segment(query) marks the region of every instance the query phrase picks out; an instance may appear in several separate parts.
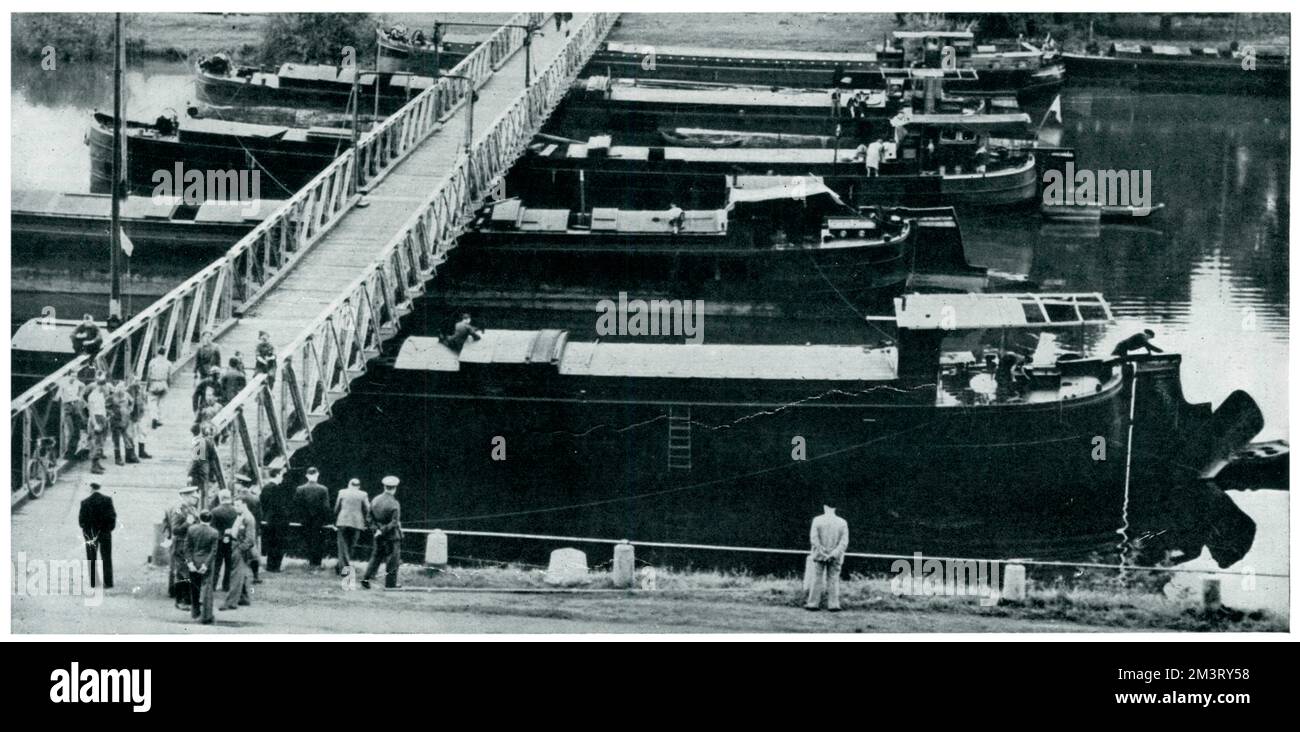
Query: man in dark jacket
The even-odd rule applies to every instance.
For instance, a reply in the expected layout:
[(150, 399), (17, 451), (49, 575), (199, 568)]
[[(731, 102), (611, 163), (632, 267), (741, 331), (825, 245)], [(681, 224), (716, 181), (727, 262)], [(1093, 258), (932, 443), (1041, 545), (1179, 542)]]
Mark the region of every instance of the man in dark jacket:
[(85, 354), (93, 360), (102, 347), (103, 340), (99, 328), (90, 314), (86, 314), (81, 322), (74, 330), (71, 337), (74, 352), (78, 354)]
[(220, 571), (220, 588), (224, 591), (229, 590), (230, 574), (232, 567), (232, 545), (231, 538), (227, 531), (232, 528), (239, 514), (233, 503), (233, 498), (229, 490), (222, 489), (218, 493), (218, 505), (211, 509), (212, 519), (210, 525), (220, 533), (220, 543), (213, 566), (213, 582), (215, 586)]
[(238, 359), (232, 357), (229, 361), (227, 367), (220, 377), (220, 399), (223, 404), (228, 404), (247, 384), (247, 379), (242, 369), (242, 365)]
[(1121, 340), (1113, 349), (1112, 356), (1126, 357), (1131, 352), (1146, 348), (1147, 354), (1164, 352), (1150, 341), (1155, 335), (1154, 331), (1147, 329)]
[(302, 527), (302, 534), (309, 564), (313, 568), (319, 568), (324, 554), (325, 526), (332, 520), (328, 489), (318, 482), (319, 472), (317, 468), (311, 466), (306, 472), (306, 482), (296, 488), (294, 496), (294, 513)]
[(79, 523), (85, 542), (87, 560), (90, 564), (90, 587), (95, 587), (97, 583), (96, 560), (97, 556), (102, 561), (104, 589), (111, 589), (113, 585), (112, 552), (112, 533), (116, 526), (116, 514), (112, 498), (101, 493), (101, 486), (97, 483), (90, 483), (91, 494), (80, 503)]
[(263, 485), (261, 495), (261, 508), (264, 525), (263, 546), (267, 559), (266, 569), (270, 572), (279, 572), (285, 551), (285, 545), (290, 527), (292, 507), (292, 498), (291, 489), (283, 483), (283, 473), (281, 468), (271, 468), (268, 472), (267, 482)]
[(382, 481), (385, 492), (375, 497), (371, 504), (371, 522), (374, 528), (374, 549), (361, 583), (366, 589), (370, 589), (370, 580), (374, 578), (381, 563), (386, 564), (385, 588), (398, 588), (398, 572), (400, 567), (402, 534), (400, 516), (400, 505), (395, 495), (400, 480), (394, 476), (386, 476)]
[(215, 369), (219, 372), (221, 365), (221, 356), (219, 348), (214, 344), (212, 331), (205, 331), (201, 337), (201, 344), (196, 352), (194, 365), (196, 379), (202, 379), (206, 377)]
[(199, 524), (191, 526), (186, 533), (186, 552), (191, 579), (191, 618), (201, 618), (202, 624), (211, 624), (214, 620), (214, 576), (213, 567), (221, 534), (211, 526), (212, 516), (211, 512), (205, 510), (199, 514)]

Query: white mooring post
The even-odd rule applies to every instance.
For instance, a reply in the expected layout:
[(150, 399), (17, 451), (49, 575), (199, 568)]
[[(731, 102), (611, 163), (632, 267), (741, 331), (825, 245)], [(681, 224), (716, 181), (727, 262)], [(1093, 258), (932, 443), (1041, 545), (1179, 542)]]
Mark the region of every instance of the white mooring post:
[(546, 584), (559, 585), (565, 585), (578, 583), (586, 580), (588, 575), (588, 567), (586, 554), (574, 548), (555, 549), (551, 554), (545, 577)]
[(435, 529), (427, 536), (424, 559), (425, 565), (444, 567), (448, 562), (448, 552), (447, 535), (441, 529)]
[(634, 586), (635, 580), (635, 553), (634, 548), (626, 539), (614, 546), (614, 552), (612, 570), (612, 577), (613, 585), (618, 588), (630, 588)]
[(1021, 602), (1025, 601), (1027, 594), (1026, 565), (1013, 563), (1005, 565), (1001, 601)]

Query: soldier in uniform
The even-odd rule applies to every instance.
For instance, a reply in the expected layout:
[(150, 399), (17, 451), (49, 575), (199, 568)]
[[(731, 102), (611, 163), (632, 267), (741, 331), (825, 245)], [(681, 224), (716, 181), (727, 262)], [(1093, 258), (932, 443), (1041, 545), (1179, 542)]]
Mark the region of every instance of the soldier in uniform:
[(166, 518), (165, 534), (170, 542), (169, 596), (174, 597), (176, 608), (190, 610), (190, 574), (187, 563), (186, 535), (190, 527), (199, 522), (199, 501), (198, 488), (194, 486), (187, 486), (179, 491), (181, 498), (179, 504), (168, 511)]
[(374, 530), (374, 550), (361, 584), (364, 588), (370, 589), (370, 580), (374, 578), (381, 563), (386, 563), (385, 588), (396, 588), (400, 586), (397, 581), (400, 566), (402, 533), (400, 519), (400, 505), (395, 495), (400, 480), (394, 476), (387, 476), (381, 480), (385, 491), (374, 499), (370, 506), (372, 523)]

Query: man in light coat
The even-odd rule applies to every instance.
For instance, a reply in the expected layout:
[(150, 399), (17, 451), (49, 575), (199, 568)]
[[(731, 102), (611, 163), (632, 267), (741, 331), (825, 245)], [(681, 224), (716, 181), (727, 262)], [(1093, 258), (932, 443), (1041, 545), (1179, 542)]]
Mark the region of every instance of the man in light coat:
[(820, 609), (823, 593), (826, 594), (827, 609), (835, 613), (841, 609), (839, 600), (840, 576), (849, 540), (848, 523), (836, 514), (836, 509), (829, 505), (824, 505), (822, 514), (814, 518), (810, 532), (811, 549), (806, 571), (811, 575), (811, 581), (806, 582), (810, 589), (804, 608), (815, 611)]
[(338, 493), (334, 507), (338, 557), (335, 570), (337, 574), (347, 575), (351, 573), (351, 557), (360, 533), (368, 527), (370, 516), (370, 506), (369, 497), (361, 487), (359, 479), (350, 479), (348, 486)]

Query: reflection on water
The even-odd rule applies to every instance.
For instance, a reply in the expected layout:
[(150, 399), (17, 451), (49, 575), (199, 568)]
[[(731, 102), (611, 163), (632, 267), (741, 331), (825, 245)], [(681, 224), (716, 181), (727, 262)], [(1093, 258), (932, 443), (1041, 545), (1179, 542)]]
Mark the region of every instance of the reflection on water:
[[(1028, 278), (1048, 290), (1103, 292), (1120, 322), (1087, 337), (1088, 346), (1103, 351), (1138, 328), (1150, 326), (1157, 332), (1156, 344), (1184, 354), (1183, 384), (1189, 400), (1219, 403), (1235, 388), (1254, 396), (1267, 420), (1261, 439), (1286, 438), (1289, 300), (1289, 113), (1286, 100), (1191, 95), (1139, 96), (1105, 90), (1068, 90), (1064, 101), (1065, 144), (1078, 148), (1080, 168), (1152, 170), (1155, 199), (1168, 207), (1150, 220), (1091, 228), (1046, 225), (1027, 212), (999, 212), (961, 217), (971, 262)], [(447, 528), (506, 529), (615, 537), (632, 528), (653, 525), (658, 535), (705, 543), (733, 539), (769, 546), (800, 546), (810, 507), (789, 499), (780, 482), (743, 486), (690, 500), (685, 494), (656, 502), (629, 501), (571, 510), (504, 516), (517, 507), (540, 508), (582, 503), (587, 492), (578, 484), (532, 486), (528, 470), (512, 471), (508, 479), (458, 470), (457, 454), (486, 449), (479, 438), (490, 426), (473, 424), (473, 416), (415, 406), (400, 414), (379, 414), (374, 406), (347, 399), (296, 464), (320, 463), (334, 487), (355, 473), (373, 488), (379, 476), (391, 471), (408, 477), (407, 501), (413, 525), (440, 524)], [(1174, 492), (1162, 508), (1132, 521), (1132, 534), (1141, 537), (1147, 559), (1170, 552), (1196, 558), (1193, 567), (1224, 563), (1261, 572), (1287, 571), (1287, 494), (1271, 491), (1219, 494), (1212, 487), (1192, 486)], [(109, 78), (104, 68), (67, 65), (54, 81), (35, 70), (14, 69), (11, 179), (15, 188), (88, 189), (88, 160), (82, 140), (92, 109), (111, 106)], [(914, 521), (899, 535), (855, 533), (854, 550), (904, 549), (1063, 558), (1097, 558), (1114, 548), (1119, 515), (1080, 525), (977, 527), (937, 513), (933, 521)], [(873, 336), (841, 303), (828, 303), (822, 314), (798, 323), (709, 324), (713, 339), (770, 340), (774, 328), (793, 341), (860, 342)], [(194, 96), (189, 74), (183, 64), (154, 64), (126, 75), (131, 116), (148, 116), (168, 107), (180, 109)], [(475, 309), (490, 327), (590, 326), (596, 316), (502, 307)], [(436, 321), (460, 306), (454, 293), (448, 302), (427, 300), (408, 324), (407, 333), (430, 334)], [(541, 548), (513, 544), (477, 546), (497, 558), (536, 557)], [(1257, 583), (1269, 606), (1285, 607), (1285, 581)], [(38, 314), (40, 295), (15, 299), (16, 318)], [(397, 431), (420, 435), (414, 443), (371, 439)], [(438, 286), (455, 292), (454, 265)], [(531, 480), (561, 480), (538, 468)], [(849, 517), (857, 526), (872, 526), (873, 517)], [(421, 473), (429, 475), (424, 491), (413, 490)], [(683, 560), (706, 564), (714, 559), (696, 555)], [(152, 263), (140, 260), (132, 265), (146, 271)], [(452, 517), (494, 517), (451, 522)]]

